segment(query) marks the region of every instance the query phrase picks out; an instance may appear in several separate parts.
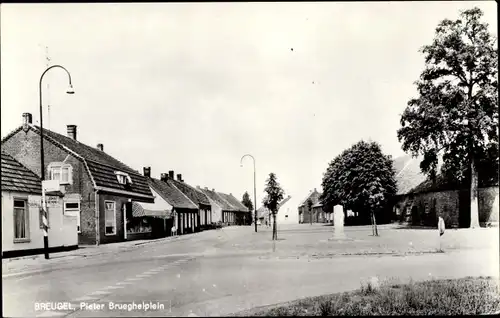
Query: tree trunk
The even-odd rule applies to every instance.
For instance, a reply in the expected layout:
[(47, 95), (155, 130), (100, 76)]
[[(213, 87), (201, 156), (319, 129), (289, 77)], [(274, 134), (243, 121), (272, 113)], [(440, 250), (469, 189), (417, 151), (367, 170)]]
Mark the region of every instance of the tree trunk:
[(470, 195), (471, 199), (470, 204), (470, 211), (471, 215), (470, 220), (470, 228), (480, 228), (479, 222), (478, 195), (478, 172), (476, 169), (476, 163), (473, 157), (471, 160), (471, 182)]
[(277, 230), (276, 215), (277, 214), (273, 213), (273, 240), (277, 240), (278, 239), (277, 236)]
[(371, 218), (372, 228), (372, 232), (373, 236), (378, 236), (378, 231), (376, 223), (375, 213), (373, 212), (371, 212)]
[(312, 225), (312, 211), (310, 208), (310, 225)]

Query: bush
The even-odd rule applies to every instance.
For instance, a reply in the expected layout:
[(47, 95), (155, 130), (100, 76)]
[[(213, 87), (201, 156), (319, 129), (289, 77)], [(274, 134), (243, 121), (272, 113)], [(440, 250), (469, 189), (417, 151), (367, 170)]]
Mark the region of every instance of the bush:
[(404, 285), (398, 284), (385, 284), (378, 288), (369, 282), (359, 290), (352, 292), (308, 298), (273, 307), (266, 310), (262, 309), (255, 312), (245, 312), (244, 316), (311, 316), (356, 315), (469, 315), (490, 314), (500, 312), (500, 291), (498, 279), (480, 277), (476, 278), (469, 278), (454, 280), (434, 280), (416, 283), (412, 282)]

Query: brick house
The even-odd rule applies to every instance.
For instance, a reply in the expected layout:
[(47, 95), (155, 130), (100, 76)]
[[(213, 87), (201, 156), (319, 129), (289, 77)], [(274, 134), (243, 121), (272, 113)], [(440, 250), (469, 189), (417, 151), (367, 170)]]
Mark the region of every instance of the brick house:
[[(40, 178), (9, 155), (2, 151), (1, 156), (2, 228), (2, 258), (44, 253), (44, 245), (43, 224), (41, 211), (42, 195), (42, 184)], [(60, 193), (46, 193), (46, 197), (49, 229), (48, 238), (50, 252), (65, 251), (78, 248), (77, 221), (76, 217), (69, 212), (65, 207), (71, 207), (75, 204), (67, 199)]]
[[(327, 212), (323, 211), (323, 207), (320, 201), (321, 194), (316, 188), (310, 192), (307, 196), (300, 204), (298, 208), (299, 218), (299, 223), (309, 223), (311, 222), (310, 218), (312, 217), (312, 223), (327, 223), (332, 220), (331, 215), (334, 212)], [(307, 203), (310, 198), (313, 204), (311, 211), (309, 211)]]
[[(462, 188), (446, 180), (439, 174), (434, 182), (430, 181), (425, 175), (421, 173), (420, 166), (421, 159), (408, 156), (402, 156), (394, 160), (394, 167), (396, 171), (396, 178), (398, 189), (394, 202), (392, 216), (394, 221), (404, 224), (420, 226), (436, 226), (438, 216), (443, 217), (446, 227), (470, 227), (470, 189)], [(478, 188), (479, 218), (481, 226), (498, 223), (498, 199), (499, 189), (498, 185)]]
[[(139, 173), (105, 152), (102, 143), (93, 148), (82, 143), (77, 140), (77, 127), (73, 125), (67, 125), (67, 136), (48, 130), (44, 128), (44, 148), (45, 168), (47, 179), (60, 179), (62, 192), (68, 197), (73, 197), (78, 205), (76, 212), (79, 227), (78, 244), (101, 244), (124, 241), (125, 237), (125, 211), (128, 202), (135, 202), (154, 203), (154, 198), (151, 192), (146, 179)], [(2, 150), (7, 153), (40, 177), (40, 127), (32, 125), (32, 115), (26, 112), (23, 116), (23, 124), (8, 135), (2, 141)]]
[(251, 216), (251, 211), (249, 211), (247, 207), (243, 205), (240, 201), (231, 194), (227, 194), (219, 192), (218, 195), (228, 203), (231, 207), (231, 211), (227, 211), (223, 216), (223, 223), (231, 225), (243, 225), (248, 224), (248, 220)]

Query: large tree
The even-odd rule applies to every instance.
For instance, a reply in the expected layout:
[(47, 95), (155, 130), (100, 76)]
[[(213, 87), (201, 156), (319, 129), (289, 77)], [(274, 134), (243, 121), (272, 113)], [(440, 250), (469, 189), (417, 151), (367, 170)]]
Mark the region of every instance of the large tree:
[(249, 220), (246, 221), (251, 225), (253, 217), (252, 219), (253, 212), (253, 204), (248, 193), (249, 192), (246, 192), (243, 194), (242, 201), (241, 201), (244, 206), (248, 208), (249, 213), (247, 214), (250, 216)]
[(360, 216), (366, 219), (370, 218), (373, 228), (373, 234), (378, 235), (375, 215), (383, 210), (387, 205), (396, 192), (396, 188), (395, 173), (393, 169), (391, 156), (384, 155), (379, 144), (375, 142), (370, 142), (360, 141), (344, 151), (339, 155), (333, 159), (324, 175), (322, 183), (323, 191), (321, 198), (324, 205), (331, 207), (341, 204), (344, 208), (358, 212)]
[(498, 182), (498, 81), (497, 76), (498, 60), (496, 44), (496, 38), (492, 37), (488, 31), (488, 25), (480, 20), (483, 14), (479, 8), (462, 11), (458, 20), (445, 19), (437, 26), (433, 42), (429, 45), (424, 46), (421, 50), (425, 57), (426, 66), (416, 84), (418, 97), (410, 100), (401, 118), (401, 127), (397, 133), (399, 141), (403, 141), (402, 148), (415, 156), (424, 155), (420, 167), (431, 179), (435, 179), (437, 172), (438, 157), (443, 156), (442, 175), (447, 178), (469, 186), (471, 202), (471, 216), (470, 227), (479, 227), (477, 192), (478, 182), (485, 183)]
[(272, 239), (277, 240), (276, 213), (278, 213), (279, 203), (283, 200), (284, 192), (277, 180), (275, 173), (270, 173), (268, 179), (266, 180), (266, 184), (265, 189), (266, 195), (263, 201), (263, 205), (269, 210), (273, 217), (273, 232)]

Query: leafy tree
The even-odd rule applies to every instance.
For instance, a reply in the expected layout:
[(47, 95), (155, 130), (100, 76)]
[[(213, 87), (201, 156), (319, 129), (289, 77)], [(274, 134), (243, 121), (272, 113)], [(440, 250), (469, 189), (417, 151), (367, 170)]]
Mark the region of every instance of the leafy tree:
[(435, 179), (437, 172), (438, 155), (442, 155), (443, 164), (441, 171), (443, 176), (469, 186), (471, 199), (471, 220), (470, 227), (479, 227), (477, 192), (478, 183), (498, 183), (498, 76), (497, 72), (498, 62), (496, 39), (488, 33), (488, 24), (479, 21), (483, 14), (479, 8), (462, 11), (459, 19), (454, 21), (446, 19), (438, 24), (432, 44), (424, 46), (421, 50), (425, 57), (426, 66), (417, 82), (418, 97), (410, 100), (401, 118), (401, 127), (397, 133), (399, 141), (403, 141), (402, 148), (415, 156), (424, 155), (420, 167), (431, 179)]
[(341, 205), (346, 209), (356, 211), (364, 218), (370, 218), (373, 226), (373, 234), (378, 235), (375, 215), (384, 209), (396, 193), (396, 188), (395, 173), (393, 169), (391, 156), (384, 155), (379, 144), (375, 142), (370, 142), (360, 141), (333, 159), (324, 175), (322, 183), (323, 189), (321, 199), (324, 204), (330, 207), (337, 205)]
[(263, 205), (272, 213), (273, 217), (273, 234), (272, 239), (277, 241), (276, 213), (277, 214), (279, 207), (279, 203), (283, 200), (284, 192), (277, 180), (277, 176), (273, 173), (269, 173), (269, 177), (266, 181), (265, 191), (266, 195), (263, 201)]
[(250, 216), (250, 220), (248, 220), (248, 223), (251, 224), (252, 220), (253, 208), (253, 204), (247, 191), (243, 195), (242, 200), (243, 201), (241, 201), (244, 206), (248, 208), (249, 213), (248, 213)]
[(310, 217), (310, 225), (312, 225), (312, 209), (313, 203), (310, 197), (307, 201), (307, 204)]

